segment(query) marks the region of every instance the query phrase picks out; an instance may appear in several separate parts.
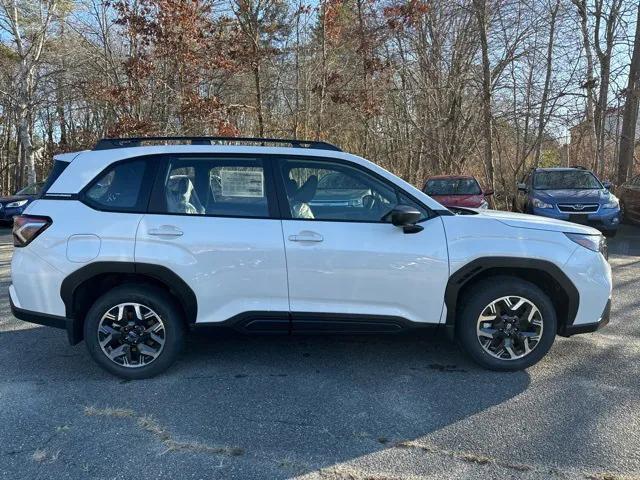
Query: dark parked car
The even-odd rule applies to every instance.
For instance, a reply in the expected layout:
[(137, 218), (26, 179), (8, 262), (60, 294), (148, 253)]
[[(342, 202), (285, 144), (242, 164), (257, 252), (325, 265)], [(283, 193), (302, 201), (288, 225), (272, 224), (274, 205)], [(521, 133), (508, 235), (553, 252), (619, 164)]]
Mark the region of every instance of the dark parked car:
[(593, 172), (582, 167), (570, 167), (565, 168), (535, 168), (518, 185), (518, 193), (514, 203), (514, 210), (526, 213), (564, 220), (587, 225), (597, 228), (607, 235), (612, 236), (616, 234), (620, 221), (620, 210), (618, 198), (609, 191), (611, 185), (607, 182), (601, 182)]
[(27, 205), (37, 197), (42, 189), (44, 182), (39, 182), (30, 185), (18, 191), (14, 195), (8, 196), (0, 197), (0, 225), (9, 225), (13, 223), (13, 218), (18, 215), (22, 214)]
[(622, 185), (617, 192), (620, 198), (620, 207), (622, 220), (631, 223), (640, 223), (640, 175), (638, 175)]
[(441, 204), (447, 207), (479, 208), (484, 209), (489, 208), (489, 203), (487, 197), (494, 193), (490, 190), (483, 190), (476, 178), (472, 176), (456, 175), (430, 176), (426, 181), (423, 191)]

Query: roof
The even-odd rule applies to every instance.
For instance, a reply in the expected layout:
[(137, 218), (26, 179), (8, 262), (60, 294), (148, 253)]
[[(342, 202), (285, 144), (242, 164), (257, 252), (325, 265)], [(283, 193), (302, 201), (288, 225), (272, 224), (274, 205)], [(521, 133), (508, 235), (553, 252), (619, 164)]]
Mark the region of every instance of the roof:
[(583, 167), (577, 166), (573, 167), (543, 167), (545, 168), (540, 167), (535, 169), (535, 171), (545, 171), (543, 172), (550, 171), (573, 171), (577, 170), (591, 172), (591, 170)]
[(279, 147), (235, 145), (163, 145), (128, 147), (99, 150), (91, 150), (57, 156), (57, 158), (71, 163), (50, 187), (48, 193), (63, 195), (74, 194), (79, 192), (101, 172), (114, 162), (131, 158), (164, 154), (200, 154), (204, 155), (211, 154), (223, 155), (227, 154), (266, 155), (285, 157), (338, 159), (347, 160), (355, 164), (363, 166), (386, 178), (421, 199), (426, 205), (435, 210), (441, 210), (442, 206), (411, 185), (376, 164), (358, 156), (340, 151), (314, 148)]
[(475, 181), (475, 177), (471, 175), (435, 175), (427, 178), (427, 182), (428, 180), (441, 179), (474, 179)]
[(143, 146), (143, 144), (154, 143), (180, 142), (192, 145), (203, 145), (207, 146), (214, 145), (258, 144), (258, 145), (265, 146), (269, 144), (279, 146), (288, 146), (296, 148), (306, 148), (337, 151), (342, 151), (339, 147), (324, 141), (315, 140), (251, 137), (207, 136), (146, 136), (142, 137), (108, 138), (101, 139), (92, 150), (100, 150), (120, 148), (137, 147)]

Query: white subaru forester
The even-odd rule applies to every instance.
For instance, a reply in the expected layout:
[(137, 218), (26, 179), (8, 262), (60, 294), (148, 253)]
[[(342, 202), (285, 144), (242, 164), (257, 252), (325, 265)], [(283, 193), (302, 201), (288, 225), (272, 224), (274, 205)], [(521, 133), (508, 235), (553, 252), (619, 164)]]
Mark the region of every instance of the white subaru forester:
[(57, 156), (41, 197), (29, 205), (24, 215), (14, 219), (11, 300), (14, 316), (30, 322), (66, 329), (72, 345), (84, 340), (92, 357), (105, 369), (124, 378), (146, 378), (167, 369), (179, 355), (187, 330), (196, 325), (219, 325), (250, 333), (393, 333), (435, 326), (446, 329), (481, 366), (497, 370), (521, 370), (541, 360), (556, 337), (594, 331), (608, 322), (612, 284), (604, 237), (594, 228), (539, 217), (495, 211), (448, 210), (417, 189), (373, 163), (322, 142), (252, 139), (158, 137), (154, 138), (102, 140), (93, 150)]

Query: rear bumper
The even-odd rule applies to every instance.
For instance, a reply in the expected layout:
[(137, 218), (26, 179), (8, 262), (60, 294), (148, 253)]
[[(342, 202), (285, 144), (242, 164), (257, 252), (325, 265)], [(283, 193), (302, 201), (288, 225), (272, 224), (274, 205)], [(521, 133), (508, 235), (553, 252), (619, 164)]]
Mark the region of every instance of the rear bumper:
[(610, 321), (611, 299), (609, 299), (601, 316), (597, 322), (574, 325), (565, 325), (558, 333), (562, 336), (567, 337), (578, 334), (594, 332), (607, 325)]
[(10, 303), (13, 316), (20, 320), (31, 323), (55, 328), (64, 329), (67, 331), (68, 340), (71, 345), (74, 345), (80, 342), (82, 338), (77, 331), (74, 320), (64, 317), (27, 310), (15, 306), (12, 296), (10, 294)]

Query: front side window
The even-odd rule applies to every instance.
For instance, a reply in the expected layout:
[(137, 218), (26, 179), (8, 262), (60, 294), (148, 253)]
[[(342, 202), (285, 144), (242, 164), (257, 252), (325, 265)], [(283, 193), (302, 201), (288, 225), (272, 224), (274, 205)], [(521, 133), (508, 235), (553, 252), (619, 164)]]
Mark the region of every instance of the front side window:
[(86, 202), (101, 209), (119, 211), (142, 211), (145, 202), (141, 193), (146, 164), (142, 159), (115, 164), (90, 185), (85, 195)]
[[(367, 222), (388, 222), (388, 215), (400, 202), (399, 196), (394, 188), (361, 170), (344, 164), (325, 161), (307, 161), (287, 160), (281, 162), (280, 167), (291, 217), (295, 219)], [(425, 218), (429, 217), (426, 210)], [(417, 206), (412, 201), (411, 206)]]
[(159, 213), (196, 215), (254, 217), (269, 217), (269, 209), (264, 169), (261, 160), (253, 159), (209, 159), (188, 158), (171, 160), (163, 187), (163, 191)]
[(602, 189), (603, 186), (593, 173), (585, 170), (558, 170), (554, 171), (550, 170), (548, 171), (540, 171), (535, 173), (533, 188), (537, 190), (550, 190), (573, 189)]

